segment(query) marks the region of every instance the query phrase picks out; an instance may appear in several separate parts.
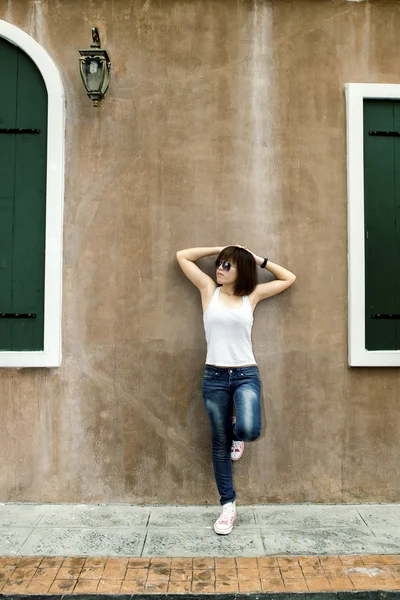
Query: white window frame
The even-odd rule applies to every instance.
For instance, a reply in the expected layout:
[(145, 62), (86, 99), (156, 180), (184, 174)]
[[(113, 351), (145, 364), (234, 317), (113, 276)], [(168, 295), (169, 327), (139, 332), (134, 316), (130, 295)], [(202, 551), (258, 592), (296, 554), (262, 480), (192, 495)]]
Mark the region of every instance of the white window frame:
[(372, 99), (387, 99), (400, 100), (400, 84), (379, 84), (347, 83), (345, 86), (346, 100), (347, 130), (347, 171), (348, 205), (348, 366), (391, 367), (400, 367), (400, 351), (390, 350), (369, 351), (365, 349), (365, 256), (364, 233), (364, 165), (363, 102), (365, 98)]
[(63, 230), (64, 174), (64, 136), (65, 126), (64, 103), (64, 90), (59, 72), (55, 64), (48, 54), (33, 38), (17, 27), (0, 19), (0, 36), (23, 50), (33, 61), (41, 73), (47, 89), (48, 97), (47, 175), (46, 184), (46, 218), (45, 263), (44, 320), (44, 351), (0, 351), (0, 367), (56, 367), (61, 365), (61, 330), (62, 308), (62, 252)]

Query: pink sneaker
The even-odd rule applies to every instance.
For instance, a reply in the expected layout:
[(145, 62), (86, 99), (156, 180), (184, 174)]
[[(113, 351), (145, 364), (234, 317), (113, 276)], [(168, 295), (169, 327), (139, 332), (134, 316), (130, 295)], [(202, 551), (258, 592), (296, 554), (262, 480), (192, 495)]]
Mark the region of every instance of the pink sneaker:
[(233, 439), (231, 447), (231, 457), (232, 461), (236, 461), (240, 459), (243, 453), (244, 449), (244, 442), (242, 441), (234, 441)]
[(235, 502), (230, 502), (223, 505), (221, 514), (214, 524), (214, 530), (217, 534), (224, 535), (228, 534), (232, 531), (234, 522), (236, 518), (236, 511)]
[[(232, 441), (231, 450), (231, 459), (232, 461), (236, 461), (240, 459), (243, 453), (244, 449), (244, 442), (242, 441)], [(234, 425), (236, 421), (236, 416), (232, 416), (232, 425)]]

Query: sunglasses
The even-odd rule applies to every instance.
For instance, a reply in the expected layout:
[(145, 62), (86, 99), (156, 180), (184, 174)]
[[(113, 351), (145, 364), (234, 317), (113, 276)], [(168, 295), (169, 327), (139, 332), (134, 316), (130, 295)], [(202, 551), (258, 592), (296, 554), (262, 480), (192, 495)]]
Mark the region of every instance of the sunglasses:
[(236, 268), (228, 261), (223, 261), (219, 259), (218, 258), (215, 262), (215, 266), (217, 270), (221, 265), (223, 270), (224, 271), (229, 272), (231, 268)]

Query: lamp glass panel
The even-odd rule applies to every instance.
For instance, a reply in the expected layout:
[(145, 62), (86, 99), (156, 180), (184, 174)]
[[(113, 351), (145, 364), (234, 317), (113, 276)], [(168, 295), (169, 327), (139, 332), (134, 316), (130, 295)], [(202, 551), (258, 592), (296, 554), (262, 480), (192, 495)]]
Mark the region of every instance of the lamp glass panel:
[(85, 79), (86, 85), (88, 91), (100, 91), (102, 87), (104, 76), (104, 63), (100, 60), (95, 57), (90, 57), (84, 61), (83, 66), (83, 71)]

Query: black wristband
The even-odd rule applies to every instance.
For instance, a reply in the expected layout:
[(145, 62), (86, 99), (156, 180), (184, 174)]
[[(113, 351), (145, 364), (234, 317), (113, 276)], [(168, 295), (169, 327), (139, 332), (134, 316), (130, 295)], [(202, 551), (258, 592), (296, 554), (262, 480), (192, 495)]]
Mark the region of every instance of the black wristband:
[(262, 264), (259, 266), (264, 269), (268, 261), (267, 257), (266, 259), (265, 257), (264, 260)]

